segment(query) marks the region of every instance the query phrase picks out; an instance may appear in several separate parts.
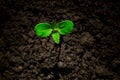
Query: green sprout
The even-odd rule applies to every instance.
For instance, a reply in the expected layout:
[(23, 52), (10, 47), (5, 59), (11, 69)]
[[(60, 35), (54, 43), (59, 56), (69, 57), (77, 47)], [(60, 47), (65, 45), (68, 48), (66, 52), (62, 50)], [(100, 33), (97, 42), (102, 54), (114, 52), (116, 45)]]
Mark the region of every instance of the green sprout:
[(50, 23), (39, 23), (35, 26), (34, 30), (37, 36), (45, 38), (51, 35), (52, 35), (52, 39), (53, 39), (55, 43), (59, 44), (60, 42), (60, 35), (65, 35), (70, 33), (71, 31), (72, 33), (73, 27), (74, 25), (72, 21), (68, 20), (65, 20), (59, 23), (55, 23), (57, 22), (53, 21), (49, 24)]

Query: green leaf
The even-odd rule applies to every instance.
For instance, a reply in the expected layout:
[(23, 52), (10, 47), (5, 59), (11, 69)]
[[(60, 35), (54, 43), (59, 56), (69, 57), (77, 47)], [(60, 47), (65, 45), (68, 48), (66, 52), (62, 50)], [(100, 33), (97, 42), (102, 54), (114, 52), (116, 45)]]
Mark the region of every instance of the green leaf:
[(40, 23), (36, 25), (34, 29), (35, 32), (37, 36), (44, 37), (46, 37), (50, 35), (52, 31), (51, 27), (50, 29), (50, 24), (46, 23)]
[(74, 25), (72, 21), (68, 20), (65, 20), (59, 23), (59, 30), (58, 31), (61, 35), (65, 35), (70, 33), (71, 31), (72, 33), (73, 27)]
[(58, 32), (54, 32), (53, 34), (52, 32), (52, 39), (53, 39), (55, 43), (59, 44), (60, 40), (60, 34)]

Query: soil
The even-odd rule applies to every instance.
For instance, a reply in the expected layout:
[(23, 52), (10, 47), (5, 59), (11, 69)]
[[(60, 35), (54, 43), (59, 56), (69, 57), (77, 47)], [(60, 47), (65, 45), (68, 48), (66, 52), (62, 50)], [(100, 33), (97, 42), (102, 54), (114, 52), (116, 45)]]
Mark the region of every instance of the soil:
[[(0, 0), (0, 80), (120, 80), (120, 23), (120, 7), (119, 9), (120, 2), (115, 0), (114, 1), (110, 0)], [(74, 21), (74, 28), (73, 32), (65, 36), (61, 36), (61, 41), (59, 45), (55, 44), (51, 38), (52, 37), (45, 38), (41, 38), (36, 36), (34, 32), (34, 28), (37, 23), (44, 22), (50, 22), (53, 20), (59, 22), (68, 19)]]

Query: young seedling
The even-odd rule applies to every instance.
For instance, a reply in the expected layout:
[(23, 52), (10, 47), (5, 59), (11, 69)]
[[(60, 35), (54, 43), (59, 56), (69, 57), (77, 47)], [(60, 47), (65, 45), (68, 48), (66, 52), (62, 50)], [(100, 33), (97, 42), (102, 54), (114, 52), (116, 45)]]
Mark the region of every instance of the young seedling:
[(39, 23), (35, 26), (34, 30), (37, 36), (45, 38), (51, 35), (52, 35), (52, 38), (56, 44), (59, 44), (60, 42), (60, 35), (66, 35), (70, 33), (71, 31), (72, 33), (73, 27), (74, 25), (72, 21), (68, 20), (65, 20), (59, 23), (57, 23), (54, 21), (49, 24), (50, 23)]

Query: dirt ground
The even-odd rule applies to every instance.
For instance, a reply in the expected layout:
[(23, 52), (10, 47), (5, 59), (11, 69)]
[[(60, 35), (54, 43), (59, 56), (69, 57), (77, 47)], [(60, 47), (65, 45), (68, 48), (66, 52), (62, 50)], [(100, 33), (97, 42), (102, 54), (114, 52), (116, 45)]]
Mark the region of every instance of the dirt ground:
[[(120, 23), (120, 7), (119, 9), (120, 2), (115, 0), (114, 1), (110, 0), (0, 0), (0, 80), (120, 80)], [(41, 38), (36, 36), (34, 32), (34, 28), (37, 23), (44, 22), (50, 22), (55, 19), (57, 22), (68, 19), (74, 21), (74, 29), (72, 33), (68, 35), (61, 37), (61, 43), (57, 46), (50, 37), (46, 38)]]

